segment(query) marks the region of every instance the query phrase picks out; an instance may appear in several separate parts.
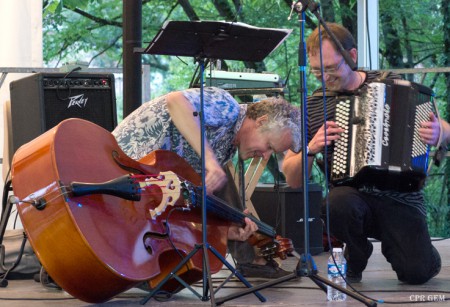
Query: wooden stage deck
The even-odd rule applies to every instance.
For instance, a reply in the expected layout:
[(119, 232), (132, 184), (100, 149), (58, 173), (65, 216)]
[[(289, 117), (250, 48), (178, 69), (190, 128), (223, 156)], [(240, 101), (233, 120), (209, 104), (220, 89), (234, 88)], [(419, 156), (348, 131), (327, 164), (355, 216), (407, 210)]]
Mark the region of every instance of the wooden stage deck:
[[(417, 306), (437, 306), (450, 305), (450, 240), (436, 240), (434, 244), (440, 252), (442, 259), (442, 269), (439, 275), (424, 285), (416, 286), (406, 285), (399, 282), (380, 250), (380, 243), (374, 242), (374, 251), (367, 268), (363, 275), (363, 282), (353, 287), (365, 295), (378, 301), (384, 301), (384, 305), (396, 304)], [(50, 290), (32, 280), (10, 280), (7, 288), (0, 288), (0, 306), (139, 306), (147, 295), (144, 291), (134, 288), (103, 304), (89, 304), (72, 297), (64, 291)], [(349, 297), (346, 302), (331, 303), (326, 301), (326, 294), (308, 277), (299, 277), (264, 289), (260, 291), (267, 301), (263, 303), (252, 293), (223, 302), (223, 306), (260, 306), (264, 307), (275, 306), (360, 306), (363, 304)], [(150, 306), (205, 306), (212, 305), (211, 300), (202, 301), (190, 291), (185, 289), (166, 302), (159, 302), (152, 298), (143, 305)], [(241, 282), (233, 279), (214, 295), (217, 300), (239, 292), (245, 288)], [(326, 277), (326, 265), (328, 254), (322, 253), (313, 257), (319, 271), (320, 276)], [(212, 276), (214, 285), (218, 285), (229, 275), (229, 271), (225, 269)], [(298, 262), (297, 258), (290, 257), (282, 263), (286, 270), (294, 270)], [(256, 286), (267, 281), (249, 278), (251, 284)], [(202, 282), (193, 286), (198, 292), (202, 292)]]

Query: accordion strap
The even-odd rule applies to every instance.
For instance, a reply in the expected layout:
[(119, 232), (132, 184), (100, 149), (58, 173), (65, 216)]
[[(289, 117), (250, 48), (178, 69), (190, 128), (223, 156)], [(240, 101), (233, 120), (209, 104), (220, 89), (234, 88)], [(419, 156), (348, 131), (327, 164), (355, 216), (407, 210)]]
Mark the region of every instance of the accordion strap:
[[(355, 91), (338, 91), (340, 92), (327, 90), (325, 92), (325, 96), (328, 97), (348, 96), (356, 95)], [(382, 82), (382, 81), (387, 79), (387, 77), (392, 73), (388, 71), (384, 71), (374, 80), (369, 82)], [(312, 94), (312, 96), (317, 97), (323, 96), (324, 94), (322, 90), (322, 88), (315, 90)]]
[[(312, 96), (317, 97), (322, 96), (324, 95), (322, 90), (317, 90), (313, 92)], [(325, 96), (328, 97), (332, 97), (337, 95), (337, 92), (329, 91), (325, 91)]]
[(386, 71), (385, 71), (377, 78), (376, 78), (375, 82), (379, 82), (385, 79), (389, 76), (390, 72)]
[[(347, 96), (351, 96), (355, 95), (355, 92), (350, 91), (346, 92), (342, 92), (330, 91), (326, 90), (325, 93), (325, 97), (332, 97)], [(312, 96), (317, 97), (321, 97), (324, 95), (321, 89), (317, 90), (312, 93)]]

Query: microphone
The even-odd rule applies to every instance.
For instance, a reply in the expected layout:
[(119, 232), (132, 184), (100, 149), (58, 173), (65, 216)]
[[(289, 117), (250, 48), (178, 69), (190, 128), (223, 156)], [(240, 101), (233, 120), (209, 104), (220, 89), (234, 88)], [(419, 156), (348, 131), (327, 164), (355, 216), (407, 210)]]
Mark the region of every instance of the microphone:
[(294, 10), (298, 13), (303, 13), (304, 10), (306, 10), (306, 5), (305, 7), (301, 1), (293, 1), (291, 6), (291, 10), (289, 16), (288, 15), (288, 20), (291, 20), (292, 15), (294, 11)]

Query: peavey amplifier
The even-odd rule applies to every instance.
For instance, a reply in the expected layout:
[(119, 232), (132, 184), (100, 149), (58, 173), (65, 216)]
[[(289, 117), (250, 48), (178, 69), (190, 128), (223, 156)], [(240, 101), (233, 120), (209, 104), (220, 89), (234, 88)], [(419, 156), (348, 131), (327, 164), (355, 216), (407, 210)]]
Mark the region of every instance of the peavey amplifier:
[(117, 124), (114, 74), (82, 73), (73, 72), (69, 74), (65, 73), (37, 73), (10, 83), (11, 113), (12, 130), (10, 134), (12, 141), (12, 146), (9, 150), (11, 159), (16, 150), (22, 145), (32, 140), (55, 126), (64, 119), (73, 118), (80, 118), (93, 122), (111, 132)]
[[(294, 189), (284, 184), (277, 187), (273, 184), (263, 184), (259, 183), (256, 187), (251, 197), (252, 202), (261, 220), (262, 221), (274, 227), (279, 235), (288, 238), (292, 240), (296, 251), (300, 253), (304, 253), (304, 235), (305, 231), (303, 194), (302, 189)], [(313, 255), (323, 252), (323, 247), (322, 238), (323, 228), (322, 221), (320, 217), (322, 198), (322, 188), (317, 184), (309, 184), (309, 241), (310, 253)]]

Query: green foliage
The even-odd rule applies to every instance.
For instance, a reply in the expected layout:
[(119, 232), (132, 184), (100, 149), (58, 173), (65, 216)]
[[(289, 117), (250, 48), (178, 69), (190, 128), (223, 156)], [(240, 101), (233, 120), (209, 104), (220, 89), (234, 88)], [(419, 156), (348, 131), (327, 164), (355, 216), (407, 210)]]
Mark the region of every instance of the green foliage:
[(445, 161), (440, 167), (433, 166), (427, 179), (426, 185), (424, 189), (424, 196), (427, 213), (427, 218), (429, 227), (430, 235), (434, 237), (450, 237), (450, 207), (447, 201), (447, 193), (448, 195), (447, 184), (448, 178), (445, 172), (445, 165), (449, 161)]
[(90, 2), (99, 2), (98, 0), (94, 1), (86, 0), (62, 0), (64, 1), (60, 1), (67, 7), (71, 9), (73, 9), (78, 8), (83, 10), (87, 8), (88, 7)]
[[(91, 63), (91, 67), (121, 66), (122, 60), (122, 43), (121, 39), (122, 1), (116, 0), (48, 0), (44, 9), (44, 59), (48, 66), (59, 66), (64, 63), (79, 60)], [(384, 56), (389, 50), (389, 46), (384, 45), (385, 41), (384, 37), (395, 34), (400, 41), (406, 67), (421, 66), (426, 67), (441, 66), (444, 60), (443, 45), (443, 24), (439, 5), (434, 1), (407, 1), (379, 0), (380, 16), (391, 16), (393, 32), (385, 33), (380, 29), (381, 64), (383, 68), (401, 68), (391, 66)], [(235, 20), (262, 27), (285, 28), (294, 30), (284, 44), (275, 50), (264, 62), (266, 71), (275, 72), (288, 81), (287, 87), (291, 102), (299, 103), (298, 89), (299, 77), (297, 72), (300, 35), (300, 25), (296, 14), (288, 21), (289, 10), (288, 1), (265, 1), (247, 0), (242, 2), (242, 8)], [(190, 59), (179, 59), (175, 57), (144, 55), (143, 61), (152, 65), (152, 74), (160, 74), (155, 80), (161, 79), (165, 82), (155, 83), (152, 89), (152, 97), (156, 96), (174, 89), (179, 89), (188, 86), (195, 71), (195, 66)], [(154, 37), (166, 20), (188, 20), (186, 13), (176, 1), (152, 0), (143, 2), (142, 13), (142, 43), (145, 47)], [(334, 1), (332, 6), (321, 8), (325, 10), (331, 10), (338, 22), (356, 18), (356, 0), (349, 1)], [(190, 0), (190, 5), (201, 20), (224, 20), (211, 1)], [(425, 83), (434, 85), (438, 97), (445, 97), (446, 89), (442, 73), (436, 81), (427, 76)], [(316, 17), (307, 12), (307, 17), (314, 23), (306, 25), (306, 37), (317, 22)], [(307, 76), (308, 92), (317, 87), (317, 81), (311, 76)], [(230, 68), (243, 68), (245, 64), (226, 61)], [(228, 1), (229, 6), (235, 11), (232, 1)], [(424, 9), (428, 14), (423, 14)], [(81, 15), (81, 11), (87, 14)]]
[(48, 3), (46, 7), (44, 9), (44, 17), (49, 14), (53, 14), (58, 15), (56, 14), (61, 14), (62, 8), (62, 1), (56, 0), (50, 0), (52, 1), (48, 1)]

